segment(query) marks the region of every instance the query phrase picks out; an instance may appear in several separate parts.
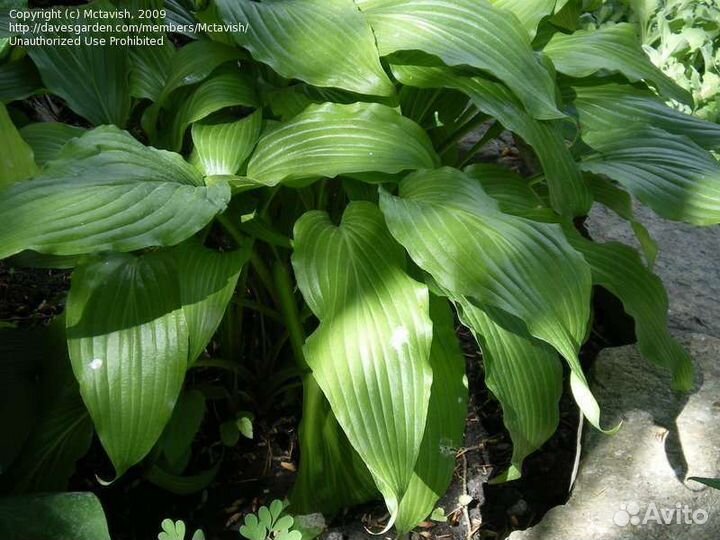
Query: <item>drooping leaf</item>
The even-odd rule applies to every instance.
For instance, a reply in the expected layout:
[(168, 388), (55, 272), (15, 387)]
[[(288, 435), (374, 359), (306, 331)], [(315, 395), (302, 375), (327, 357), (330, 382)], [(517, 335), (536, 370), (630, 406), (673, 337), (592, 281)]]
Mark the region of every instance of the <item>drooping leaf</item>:
[(209, 486), (216, 477), (222, 461), (218, 461), (214, 466), (209, 469), (193, 474), (184, 476), (172, 474), (164, 470), (157, 465), (151, 466), (145, 476), (148, 481), (164, 490), (177, 495), (190, 495), (201, 491)]
[[(46, 45), (29, 47), (28, 52), (39, 71), (45, 86), (49, 91), (63, 98), (71, 109), (95, 125), (110, 124), (124, 127), (129, 115), (131, 105), (129, 79), (130, 69), (128, 47), (109, 42), (111, 37), (119, 37), (115, 34), (103, 32), (91, 36), (105, 38), (107, 43), (103, 45), (78, 44), (70, 43), (59, 45), (53, 43)], [(46, 35), (50, 39), (58, 39), (77, 38), (73, 30), (78, 23), (90, 25), (98, 19), (91, 17), (85, 17), (85, 10), (91, 10), (95, 12), (117, 10), (114, 6), (106, 1), (100, 1), (81, 8), (66, 8), (77, 13), (78, 17), (57, 19), (49, 26), (55, 31)], [(63, 22), (70, 31), (60, 32), (63, 26)]]
[(248, 164), (247, 176), (263, 184), (274, 185), (280, 182), (320, 176), (333, 177), (342, 174), (371, 171), (396, 173), (404, 170), (435, 167), (439, 161), (425, 132), (416, 124), (389, 107), (380, 104), (360, 103), (345, 105), (328, 103), (311, 107), (289, 121), (266, 133), (260, 140)]
[(188, 328), (181, 306), (180, 291), (174, 269), (161, 252), (140, 256), (118, 254), (75, 268), (67, 304), (67, 325), (68, 347), (73, 369), (84, 401), (91, 415), (100, 439), (119, 476), (145, 456), (157, 441), (170, 417), (179, 394), (188, 362)]
[(506, 84), (519, 98), (533, 117), (543, 119), (561, 118), (563, 114), (556, 108), (553, 78), (537, 60), (530, 45), (530, 38), (518, 19), (512, 14), (496, 7), (486, 0), (363, 0), (359, 5), (374, 30), (381, 56), (385, 56), (395, 52), (420, 50), (438, 57), (449, 66), (468, 65), (488, 72)]
[(443, 168), (433, 171), (423, 171), (409, 175), (400, 183), (400, 196), (396, 197), (383, 190), (380, 195), (380, 205), (393, 235), (408, 251), (415, 263), (430, 274), (444, 290), (455, 297), (465, 296), (485, 310), (500, 310), (522, 321), (531, 335), (551, 344), (564, 356), (572, 370), (571, 382), (576, 401), (591, 423), (599, 428), (599, 408), (589, 389), (577, 356), (588, 325), (591, 278), (589, 267), (567, 242), (559, 226), (536, 222), (502, 213), (495, 202), (482, 189), (480, 183), (453, 169)]
[(430, 355), (430, 360), (433, 372), (433, 380), (424, 435), (413, 477), (400, 505), (396, 528), (401, 534), (412, 529), (432, 512), (438, 500), (446, 491), (451, 481), (456, 462), (456, 450), (462, 446), (467, 409), (468, 391), (465, 373), (465, 360), (460, 349), (453, 322), (452, 314), (445, 300), (431, 295), (430, 304), (430, 314), (433, 321), (433, 338)]
[(10, 62), (0, 65), (0, 103), (8, 103), (12, 101), (20, 100), (39, 92), (42, 87), (42, 83), (38, 72), (31, 60), (27, 58), (22, 59)]
[(518, 134), (534, 149), (544, 171), (549, 185), (551, 202), (554, 209), (561, 214), (583, 215), (588, 211), (592, 201), (578, 168), (563, 139), (559, 126), (554, 122), (536, 120), (526, 113), (521, 104), (505, 86), (479, 77), (460, 77), (443, 68), (393, 64), (392, 69), (396, 78), (405, 84), (422, 87), (447, 87), (456, 88), (470, 97), (474, 105), (496, 119), (506, 128)]
[(0, 537), (7, 540), (111, 540), (101, 503), (93, 493), (76, 493), (40, 494), (0, 499)]
[(260, 2), (238, 2), (234, 0), (217, 0), (217, 5), (221, 18), (227, 23), (239, 23), (247, 25), (247, 32), (232, 33), (236, 43), (248, 49), (255, 59), (267, 64), (283, 77), (300, 79), (316, 86), (325, 87), (335, 87), (362, 94), (388, 96), (394, 94), (394, 87), (381, 67), (372, 30), (352, 0), (280, 0)]
[(720, 479), (707, 478), (695, 477), (689, 477), (688, 480), (692, 480), (708, 486), (716, 490), (720, 490)]
[(219, 175), (233, 175), (237, 173), (254, 148), (260, 135), (262, 124), (262, 111), (257, 111), (251, 115), (241, 120), (230, 123), (216, 124), (207, 124), (195, 123), (192, 127), (192, 135), (194, 147), (193, 161), (197, 164), (206, 176)]
[(50, 163), (34, 181), (15, 184), (0, 192), (0, 220), (7, 225), (0, 230), (0, 259), (27, 249), (50, 254), (67, 255), (106, 251), (131, 251), (146, 247), (177, 244), (202, 228), (219, 212), (223, 211), (230, 197), (229, 187), (222, 183), (205, 187), (198, 171), (183, 161), (179, 155), (143, 146), (127, 133), (109, 125), (91, 131), (67, 144), (58, 159)]
[(206, 411), (205, 396), (198, 390), (185, 390), (181, 394), (175, 405), (171, 418), (165, 428), (159, 443), (161, 447), (170, 473), (181, 474), (185, 468), (189, 458), (192, 442), (201, 426)]
[(504, 212), (517, 215), (526, 216), (543, 206), (541, 200), (524, 179), (513, 171), (496, 164), (478, 163), (465, 168), (464, 173), (480, 182), (484, 191), (498, 202), (500, 209)]
[(559, 422), (559, 402), (563, 389), (563, 377), (562, 368), (555, 351), (546, 344), (536, 339), (511, 332), (495, 322), (484, 312), (465, 299), (459, 301), (461, 319), (471, 330), (482, 350), (486, 384), (502, 406), (504, 423), (510, 434), (513, 444), (513, 451), (510, 468), (493, 481), (513, 481), (522, 475), (522, 464), (525, 458), (544, 444), (556, 430)]
[(581, 125), (584, 129), (583, 138), (591, 144), (594, 133), (602, 135), (604, 131), (619, 128), (640, 127), (653, 126), (674, 134), (687, 136), (697, 144), (707, 149), (720, 148), (720, 125), (683, 113), (664, 104), (662, 99), (647, 91), (639, 90), (631, 86), (611, 83), (601, 85), (573, 86), (573, 107), (578, 111)]
[(31, 147), (37, 164), (43, 166), (48, 162), (54, 160), (59, 156), (62, 149), (69, 140), (80, 136), (86, 131), (82, 128), (57, 122), (39, 122), (26, 125), (20, 129), (20, 135)]
[(412, 479), (424, 432), (433, 376), (429, 358), (432, 334), (427, 287), (410, 279), (404, 271), (404, 254), (387, 231), (381, 214), (374, 204), (355, 201), (346, 208), (341, 225), (336, 227), (325, 212), (307, 212), (296, 224), (293, 263), (299, 287), (312, 311), (320, 320), (320, 326), (307, 340), (304, 349), (306, 360), (348, 439), (368, 467), (391, 514), (390, 527), (395, 520), (400, 502)]
[(668, 302), (666, 293), (661, 280), (643, 264), (637, 252), (631, 247), (615, 242), (600, 244), (585, 239), (573, 231), (568, 237), (573, 246), (582, 254), (592, 270), (593, 282), (608, 290), (622, 302), (626, 312), (634, 318), (638, 347), (644, 357), (662, 367), (669, 369), (673, 374), (673, 387), (680, 391), (689, 391), (693, 384), (693, 369), (691, 357), (669, 333), (667, 323)]
[(620, 183), (643, 203), (665, 218), (701, 225), (720, 224), (720, 163), (710, 154), (685, 137), (671, 134), (659, 129), (646, 127), (629, 127), (604, 131), (592, 137), (592, 147), (598, 152), (585, 158), (581, 165), (582, 170), (608, 177)]
[(556, 34), (542, 51), (552, 60), (558, 71), (569, 76), (581, 78), (589, 76), (601, 70), (621, 73), (632, 82), (643, 81), (654, 84), (662, 95), (686, 103), (692, 103), (689, 94), (678, 86), (649, 60), (643, 51), (634, 25), (626, 22), (593, 30), (580, 30), (570, 34)]
[(18, 181), (27, 179), (34, 175), (37, 169), (32, 148), (25, 142), (16, 129), (4, 105), (0, 102), (0, 148), (2, 148), (3, 156), (0, 162), (0, 188), (10, 185)]
[[(174, 46), (166, 36), (164, 45), (156, 46), (149, 46), (133, 47), (130, 52), (131, 69), (130, 74), (130, 92), (133, 97), (150, 100), (154, 102), (159, 102), (172, 69), (172, 62), (177, 54)], [(179, 50), (183, 51), (198, 42), (192, 42)], [(206, 58), (205, 65), (209, 62)]]

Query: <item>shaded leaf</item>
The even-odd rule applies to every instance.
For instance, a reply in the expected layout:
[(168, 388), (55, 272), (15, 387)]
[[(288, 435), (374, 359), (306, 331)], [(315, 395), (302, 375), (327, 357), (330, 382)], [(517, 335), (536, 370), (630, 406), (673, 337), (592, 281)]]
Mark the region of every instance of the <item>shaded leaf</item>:
[(83, 128), (57, 122), (40, 122), (26, 125), (20, 129), (20, 136), (29, 144), (33, 151), (36, 163), (41, 166), (59, 157), (61, 151), (67, 142), (74, 138), (80, 137), (85, 131)]
[(34, 175), (37, 169), (32, 148), (26, 143), (20, 135), (12, 122), (4, 105), (0, 102), (0, 146), (3, 150), (3, 157), (0, 161), (0, 188), (28, 178)]

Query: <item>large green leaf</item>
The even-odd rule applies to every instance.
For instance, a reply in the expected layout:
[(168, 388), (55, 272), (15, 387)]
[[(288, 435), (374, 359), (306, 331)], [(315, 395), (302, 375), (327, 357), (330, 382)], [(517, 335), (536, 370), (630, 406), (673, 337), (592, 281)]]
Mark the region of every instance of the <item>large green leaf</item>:
[(201, 184), (202, 178), (197, 170), (183, 161), (179, 155), (146, 147), (115, 127), (108, 126), (93, 130), (67, 144), (58, 159), (48, 164), (40, 176), (31, 181), (15, 184), (0, 192), (0, 219), (6, 225), (0, 231), (0, 259), (27, 249), (49, 254), (68, 255), (110, 250), (130, 251), (152, 246), (176, 244), (198, 231), (226, 206), (230, 195), (229, 187), (222, 183), (206, 187)]
[(59, 156), (62, 149), (69, 140), (80, 136), (86, 131), (82, 128), (57, 122), (39, 122), (23, 126), (20, 130), (20, 134), (25, 141), (29, 144), (33, 151), (36, 163), (41, 166), (55, 159)]
[[(63, 98), (72, 109), (95, 125), (106, 124), (114, 124), (123, 128), (129, 115), (131, 105), (129, 80), (130, 70), (128, 47), (110, 43), (110, 38), (118, 35), (106, 33), (97, 34), (93, 33), (92, 37), (101, 37), (106, 39), (107, 45), (96, 45), (68, 43), (61, 45), (53, 44), (28, 47), (28, 51), (39, 71), (46, 88), (51, 92)], [(67, 32), (53, 32), (46, 35), (50, 39), (78, 38), (72, 29), (77, 24), (90, 24), (97, 22), (96, 18), (84, 16), (86, 9), (96, 12), (117, 10), (110, 2), (102, 1), (85, 6), (81, 9), (69, 8), (80, 16), (76, 18), (65, 18), (53, 20), (52, 29), (59, 30), (64, 22), (71, 30)]]
[(340, 226), (334, 225), (326, 213), (316, 211), (305, 214), (296, 224), (293, 263), (300, 290), (312, 311), (320, 320), (320, 326), (306, 342), (304, 349), (306, 360), (348, 439), (368, 467), (391, 514), (389, 528), (397, 517), (400, 502), (412, 479), (424, 434), (433, 375), (429, 359), (433, 331), (427, 287), (411, 279), (404, 271), (404, 253), (387, 231), (382, 215), (374, 204), (355, 201), (347, 207)]
[(385, 56), (395, 52), (420, 50), (438, 57), (451, 66), (468, 65), (488, 72), (502, 81), (518, 96), (527, 109), (534, 117), (544, 119), (560, 118), (564, 115), (556, 108), (553, 78), (535, 58), (528, 34), (514, 15), (496, 7), (485, 0), (365, 0), (360, 3), (360, 8), (366, 15), (375, 32), (381, 56)]
[(290, 497), (293, 513), (306, 514), (317, 512), (333, 515), (344, 508), (354, 506), (377, 498), (378, 492), (372, 477), (361, 458), (349, 442), (312, 373), (305, 375), (303, 382), (303, 403), (302, 418), (299, 429), (300, 459), (298, 475)]
[(93, 493), (77, 493), (42, 494), (0, 499), (0, 536), (5, 540), (111, 540), (101, 503)]
[(588, 324), (591, 283), (590, 269), (582, 258), (567, 242), (559, 225), (540, 223), (502, 213), (494, 200), (483, 191), (479, 182), (454, 169), (443, 168), (433, 171), (422, 171), (409, 175), (400, 183), (400, 196), (393, 196), (383, 190), (380, 196), (380, 204), (392, 234), (408, 251), (415, 263), (433, 276), (440, 286), (454, 297), (465, 296), (491, 314), (498, 310), (504, 321), (513, 317), (513, 326), (526, 327), (531, 335), (551, 344), (565, 357), (572, 370), (571, 383), (576, 400), (590, 422), (599, 428), (599, 408), (589, 389), (578, 358), (579, 347), (585, 338)]
[(468, 391), (464, 357), (460, 349), (452, 315), (446, 300), (431, 295), (430, 314), (433, 321), (433, 338), (430, 355), (430, 360), (433, 372), (433, 381), (424, 436), (412, 479), (406, 493), (401, 502), (398, 516), (395, 526), (401, 534), (410, 530), (430, 515), (438, 500), (446, 491), (451, 481), (456, 463), (456, 450), (462, 446), (467, 409)]
[(380, 104), (360, 103), (345, 105), (328, 103), (309, 107), (291, 120), (269, 131), (261, 138), (248, 164), (247, 176), (263, 184), (274, 185), (280, 182), (320, 176), (333, 177), (342, 174), (371, 171), (395, 173), (410, 169), (431, 168), (437, 165), (439, 161), (425, 132), (416, 124), (389, 107)]
[(603, 132), (621, 127), (626, 128), (633, 126), (653, 126), (674, 134), (687, 136), (697, 144), (707, 149), (720, 148), (720, 125), (683, 113), (664, 104), (662, 99), (647, 91), (640, 90), (628, 85), (610, 84), (579, 86), (572, 87), (573, 106), (577, 110), (583, 130), (583, 138), (590, 144), (595, 133), (602, 135)]
[(188, 361), (188, 327), (181, 306), (181, 296), (174, 268), (163, 254), (151, 254), (138, 257), (125, 254), (114, 255), (75, 269), (67, 304), (67, 325), (68, 347), (73, 369), (84, 401), (91, 415), (100, 439), (114, 466), (118, 476), (143, 458), (155, 444), (170, 416), (181, 388)]
[(194, 151), (192, 161), (196, 163), (206, 176), (219, 175), (233, 175), (237, 173), (254, 148), (260, 135), (262, 126), (262, 111), (259, 110), (244, 119), (229, 123), (215, 124), (207, 124), (195, 123), (192, 127), (192, 137), (194, 145)]
[[(463, 77), (455, 75), (447, 69), (409, 65), (393, 64), (392, 69), (396, 78), (405, 84), (414, 86), (439, 88), (448, 87), (457, 89), (469, 96), (476, 107), (495, 118), (506, 128), (516, 133), (533, 147), (543, 168), (549, 185), (551, 202), (554, 209), (561, 214), (584, 215), (589, 210), (592, 200), (589, 192), (584, 184), (579, 170), (562, 136), (560, 126), (555, 122), (537, 120), (527, 114), (518, 99), (503, 85), (478, 77)], [(414, 60), (409, 56), (408, 61)]]
[(203, 119), (209, 115), (226, 108), (239, 106), (254, 107), (258, 105), (252, 80), (244, 75), (237, 69), (234, 68), (213, 76), (194, 89), (190, 90), (176, 108), (171, 108), (170, 113), (171, 117), (167, 130), (162, 130), (160, 140), (170, 149), (174, 151), (180, 151), (186, 129), (193, 123)]
[(693, 384), (693, 369), (691, 357), (670, 334), (667, 325), (668, 300), (662, 281), (643, 264), (637, 252), (631, 247), (615, 242), (600, 244), (584, 239), (574, 231), (567, 236), (573, 246), (581, 253), (592, 269), (594, 283), (603, 287), (620, 299), (627, 313), (634, 318), (638, 347), (642, 355), (653, 362), (672, 371), (673, 375), (673, 386), (676, 390), (689, 391)]
[(203, 352), (217, 329), (225, 313), (226, 308), (234, 292), (242, 268), (249, 258), (250, 249), (241, 249), (230, 252), (222, 253), (205, 248), (197, 241), (190, 239), (179, 246), (168, 251), (168, 255), (175, 265), (179, 282), (181, 304), (188, 328), (189, 340), (189, 360), (192, 364)]
[(685, 137), (670, 134), (662, 130), (648, 127), (632, 127), (607, 130), (592, 137), (592, 146), (597, 153), (587, 157), (580, 166), (583, 170), (608, 177), (620, 183), (641, 201), (663, 217), (699, 225), (708, 225), (720, 223), (720, 163), (710, 154)]
[[(74, 473), (76, 461), (88, 451), (93, 431), (89, 415), (82, 402), (71, 368), (67, 352), (63, 320), (57, 320), (48, 328), (2, 330), (0, 350), (2, 354), (2, 393), (4, 398), (0, 403), (0, 416), (3, 420), (2, 428), (7, 437), (0, 449), (2, 457), (3, 487), (16, 493), (66, 490), (69, 477)], [(8, 448), (15, 448), (21, 452), (8, 471), (6, 457)], [(29, 404), (36, 413), (31, 420), (26, 413)], [(12, 430), (13, 426), (23, 429), (23, 434)]]
[[(177, 55), (175, 46), (165, 36), (165, 44), (160, 46), (134, 47), (130, 52), (131, 65), (130, 80), (130, 92), (133, 97), (150, 100), (154, 102), (159, 102), (172, 68), (172, 61)], [(192, 42), (179, 50), (183, 51), (191, 47), (196, 42)], [(206, 60), (205, 65), (209, 64)]]
[(0, 146), (3, 150), (3, 157), (0, 161), (0, 188), (31, 177), (37, 170), (32, 149), (23, 139), (20, 135), (12, 122), (4, 105), (0, 102)]
[(635, 26), (628, 23), (622, 23), (593, 30), (580, 30), (570, 34), (556, 34), (542, 51), (548, 55), (559, 72), (574, 77), (586, 77), (602, 70), (621, 73), (632, 82), (645, 81), (654, 84), (661, 94), (685, 103), (692, 103), (690, 95), (678, 86), (648, 59), (641, 47)]
[(250, 51), (254, 58), (271, 66), (276, 72), (285, 77), (301, 79), (315, 86), (340, 88), (357, 93), (387, 96), (394, 94), (394, 87), (381, 67), (372, 30), (352, 0), (279, 0), (259, 2), (228, 0), (217, 0), (217, 5), (221, 18), (228, 23), (240, 23), (247, 26), (247, 31), (232, 33), (236, 42)]
[(472, 331), (482, 350), (486, 384), (502, 406), (504, 423), (513, 441), (513, 451), (510, 468), (494, 481), (510, 481), (522, 476), (522, 463), (527, 456), (542, 446), (554, 434), (559, 422), (559, 403), (563, 389), (563, 378), (562, 367), (554, 350), (541, 341), (506, 330), (484, 312), (466, 300), (459, 300), (461, 319)]

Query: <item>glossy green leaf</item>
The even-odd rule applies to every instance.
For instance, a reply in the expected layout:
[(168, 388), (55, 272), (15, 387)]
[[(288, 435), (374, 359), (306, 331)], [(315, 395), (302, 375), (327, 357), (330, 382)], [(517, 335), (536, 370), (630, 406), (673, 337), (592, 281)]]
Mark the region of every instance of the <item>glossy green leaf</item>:
[(12, 101), (20, 100), (37, 93), (42, 89), (42, 82), (36, 68), (29, 58), (22, 59), (0, 65), (0, 103), (8, 103)]
[(416, 124), (389, 107), (380, 104), (360, 103), (345, 105), (327, 103), (310, 107), (291, 120), (268, 132), (261, 138), (248, 164), (247, 176), (265, 185), (275, 185), (280, 182), (320, 176), (332, 177), (343, 174), (371, 171), (395, 173), (405, 170), (435, 167), (439, 161), (425, 132)]
[(527, 215), (538, 209), (543, 207), (542, 201), (529, 185), (527, 181), (514, 172), (499, 165), (486, 163), (477, 163), (464, 169), (465, 174), (479, 181), (484, 191), (498, 202), (500, 209), (504, 212), (517, 215)]
[(608, 177), (620, 183), (643, 203), (665, 218), (701, 225), (720, 224), (720, 163), (710, 154), (685, 137), (674, 135), (655, 128), (631, 128), (611, 129), (592, 137), (592, 146), (597, 153), (586, 158), (581, 165), (582, 170)]
[(637, 252), (631, 247), (615, 242), (602, 244), (591, 242), (574, 233), (567, 236), (573, 246), (582, 254), (592, 270), (593, 282), (608, 290), (622, 302), (626, 312), (634, 318), (638, 347), (642, 355), (649, 360), (672, 371), (673, 375), (673, 386), (676, 390), (689, 391), (693, 384), (693, 369), (691, 357), (669, 333), (667, 323), (668, 304), (667, 295), (661, 280), (643, 264)]
[(686, 103), (692, 103), (689, 94), (678, 86), (648, 59), (641, 47), (635, 26), (629, 23), (621, 23), (614, 25), (606, 26), (596, 30), (580, 30), (570, 34), (555, 34), (543, 51), (552, 61), (559, 72), (574, 77), (586, 77), (603, 70), (621, 73), (632, 82), (643, 81), (654, 84), (662, 95)]
[(424, 433), (433, 375), (429, 359), (432, 336), (427, 287), (410, 279), (404, 271), (404, 254), (387, 231), (382, 215), (374, 204), (355, 201), (347, 207), (340, 226), (334, 225), (326, 213), (316, 211), (305, 214), (296, 224), (293, 263), (300, 290), (312, 311), (320, 320), (320, 326), (307, 340), (304, 349), (306, 360), (348, 439), (370, 470), (391, 514), (389, 528), (395, 520), (400, 502), (412, 479)]
[(167, 255), (176, 266), (179, 283), (183, 314), (187, 323), (189, 335), (189, 360), (191, 364), (202, 354), (220, 324), (228, 304), (235, 290), (240, 273), (250, 254), (249, 248), (222, 253), (205, 248), (192, 239), (168, 251)]
[(68, 348), (75, 376), (79, 383), (81, 394), (94, 422), (98, 435), (114, 466), (118, 476), (142, 459), (156, 443), (170, 417), (179, 394), (188, 362), (188, 328), (181, 306), (181, 296), (174, 268), (162, 253), (141, 256), (119, 254), (76, 268), (67, 302), (67, 326)]
[(392, 64), (393, 74), (404, 84), (422, 87), (448, 87), (457, 89), (470, 97), (473, 104), (482, 111), (497, 119), (504, 127), (516, 133), (532, 146), (543, 168), (549, 185), (551, 202), (554, 209), (561, 214), (583, 215), (589, 210), (592, 200), (576, 164), (561, 134), (560, 126), (555, 122), (536, 120), (526, 113), (522, 105), (505, 86), (479, 77), (460, 77), (442, 68)]
[[(159, 102), (172, 68), (172, 62), (176, 55), (176, 48), (166, 37), (164, 45), (158, 46), (149, 46), (133, 47), (130, 52), (131, 65), (130, 78), (130, 92), (133, 97), (150, 100), (154, 102)], [(184, 51), (196, 42), (192, 42), (179, 50)]]
[(340, 88), (361, 94), (388, 96), (394, 94), (394, 87), (381, 67), (372, 30), (352, 0), (279, 0), (260, 2), (238, 2), (234, 0), (217, 0), (217, 5), (221, 18), (227, 23), (240, 23), (247, 26), (247, 32), (232, 33), (236, 43), (248, 49), (255, 59), (267, 64), (284, 77), (303, 80), (315, 86)]
[(197, 164), (206, 176), (219, 175), (233, 175), (237, 173), (254, 148), (260, 135), (263, 121), (261, 110), (256, 112), (241, 120), (230, 123), (214, 124), (207, 124), (195, 123), (192, 127), (192, 136), (194, 147), (193, 162)]
[(77, 493), (42, 494), (0, 499), (0, 536), (5, 540), (111, 540), (101, 503), (93, 493)]
[(203, 119), (209, 115), (226, 108), (239, 106), (254, 107), (258, 104), (252, 81), (238, 70), (235, 69), (215, 75), (192, 90), (176, 109), (171, 109), (171, 119), (166, 133), (162, 133), (161, 139), (168, 148), (175, 151), (180, 151), (186, 129), (193, 123)]
[(462, 446), (467, 410), (468, 390), (465, 372), (465, 359), (460, 349), (455, 330), (453, 317), (446, 300), (431, 295), (430, 314), (433, 321), (433, 338), (430, 355), (430, 360), (433, 373), (433, 380), (424, 435), (417, 463), (408, 489), (401, 502), (396, 527), (401, 534), (410, 530), (430, 515), (439, 499), (446, 491), (452, 479), (456, 463), (456, 452)]
[(592, 86), (576, 86), (572, 88), (573, 104), (579, 115), (581, 125), (584, 129), (583, 138), (590, 143), (594, 134), (618, 128), (653, 126), (674, 134), (687, 136), (697, 144), (707, 149), (720, 148), (720, 125), (683, 113), (664, 104), (662, 99), (647, 91), (639, 90), (631, 86), (612, 83)]
[(567, 242), (559, 226), (535, 222), (500, 212), (497, 203), (483, 191), (479, 182), (454, 169), (443, 168), (433, 171), (423, 171), (409, 175), (400, 183), (400, 196), (393, 196), (383, 190), (380, 196), (380, 204), (392, 234), (407, 250), (416, 264), (433, 276), (440, 286), (454, 297), (465, 296), (485, 310), (500, 310), (522, 321), (531, 335), (551, 344), (564, 356), (572, 370), (571, 382), (576, 401), (591, 423), (599, 428), (599, 408), (589, 389), (577, 356), (582, 342), (585, 338), (589, 316), (591, 277), (589, 267)]
[(143, 146), (128, 134), (114, 127), (108, 126), (93, 130), (67, 144), (58, 159), (48, 164), (40, 176), (31, 181), (15, 184), (0, 192), (0, 220), (7, 225), (0, 232), (0, 259), (29, 248), (42, 253), (65, 255), (88, 253), (108, 250), (130, 251), (152, 246), (177, 244), (202, 228), (219, 212), (224, 210), (230, 195), (229, 187), (222, 183), (204, 187), (198, 170), (183, 161), (179, 155)]
[(4, 105), (0, 102), (0, 146), (3, 150), (3, 156), (0, 162), (0, 188), (10, 185), (18, 181), (26, 179), (34, 175), (37, 169), (32, 148), (25, 142), (16, 129)]
[(82, 128), (57, 122), (39, 122), (24, 126), (20, 130), (21, 137), (29, 144), (33, 151), (36, 163), (41, 166), (59, 157), (60, 152), (67, 142), (72, 139), (80, 136), (86, 131)]
[[(39, 71), (45, 86), (49, 91), (63, 98), (71, 109), (95, 125), (113, 124), (123, 128), (128, 118), (131, 106), (129, 79), (130, 69), (128, 47), (110, 43), (111, 34), (103, 33), (92, 36), (107, 38), (107, 45), (95, 45), (70, 43), (61, 45), (54, 44), (28, 47), (28, 52)], [(91, 24), (98, 19), (84, 17), (84, 10), (109, 11), (117, 9), (111, 3), (102, 0), (75, 12), (80, 14), (79, 18), (54, 19), (51, 27), (58, 28), (63, 22), (70, 25), (83, 24)], [(55, 32), (46, 35), (50, 39), (78, 38), (73, 32)]]
[(510, 468), (494, 480), (495, 482), (515, 480), (522, 475), (522, 464), (525, 458), (540, 447), (554, 434), (559, 422), (559, 403), (563, 390), (563, 376), (562, 367), (554, 350), (546, 344), (536, 339), (506, 330), (484, 312), (463, 298), (459, 301), (461, 319), (472, 331), (482, 350), (486, 385), (502, 406), (504, 423), (510, 434), (513, 444), (513, 451)]
[(531, 47), (529, 35), (514, 15), (494, 6), (486, 0), (365, 0), (359, 4), (375, 32), (381, 57), (395, 52), (420, 50), (438, 57), (449, 66), (467, 65), (486, 71), (506, 84), (520, 99), (532, 116), (542, 119), (560, 118), (564, 115), (556, 108), (553, 78), (537, 60)]

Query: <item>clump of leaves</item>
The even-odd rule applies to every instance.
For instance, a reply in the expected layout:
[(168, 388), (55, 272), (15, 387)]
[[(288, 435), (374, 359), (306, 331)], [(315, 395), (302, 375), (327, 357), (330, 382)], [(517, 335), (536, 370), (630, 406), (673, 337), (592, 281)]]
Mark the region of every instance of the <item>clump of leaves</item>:
[[(646, 359), (672, 371), (674, 388), (687, 391), (693, 382), (692, 361), (667, 328), (667, 294), (651, 267), (657, 247), (633, 214), (633, 198), (666, 218), (700, 226), (720, 223), (720, 165), (710, 153), (720, 148), (720, 126), (666, 106), (668, 99), (692, 106), (692, 97), (645, 56), (634, 25), (625, 22), (580, 30), (581, 0), (268, 0), (262, 1), (212, 0), (208, 2), (174, 2), (167, 18), (206, 24), (182, 39), (162, 34), (162, 47), (9, 45), (0, 62), (0, 256), (11, 264), (72, 269), (72, 281), (57, 346), (47, 353), (39, 340), (12, 329), (2, 328), (3, 399), (11, 400), (0, 465), (14, 491), (62, 491), (95, 431), (119, 477), (141, 463), (148, 480), (181, 494), (209, 487), (222, 460), (222, 443), (198, 436), (207, 415), (215, 415), (227, 445), (252, 434), (250, 414), (281, 398), (301, 410), (299, 472), (290, 498), (293, 514), (327, 513), (372, 500), (385, 500), (392, 526), (403, 534), (430, 515), (451, 481), (457, 448), (463, 441), (468, 392), (465, 363), (455, 331), (456, 316), (470, 329), (483, 354), (485, 383), (501, 404), (514, 451), (498, 481), (520, 478), (525, 458), (544, 444), (557, 428), (566, 371), (575, 401), (591, 425), (609, 433), (578, 356), (590, 333), (592, 288), (603, 287), (619, 298), (634, 321), (639, 349)], [(592, 242), (577, 229), (595, 204), (608, 207), (631, 225), (642, 248)], [(516, 139), (530, 170), (529, 177), (491, 163), (474, 163), (483, 147), (499, 137)], [(297, 536), (275, 506), (246, 522), (248, 534)], [(73, 118), (75, 124), (31, 121), (24, 99), (39, 95), (67, 106), (55, 119)], [(116, 10), (116, 5), (100, 0), (87, 9)]]
[(294, 523), (294, 518), (289, 515), (282, 515), (286, 505), (283, 501), (277, 499), (272, 501), (269, 508), (261, 505), (256, 514), (247, 514), (244, 520), (244, 524), (240, 527), (239, 531), (241, 535), (249, 540), (302, 540), (302, 532), (293, 529)]

